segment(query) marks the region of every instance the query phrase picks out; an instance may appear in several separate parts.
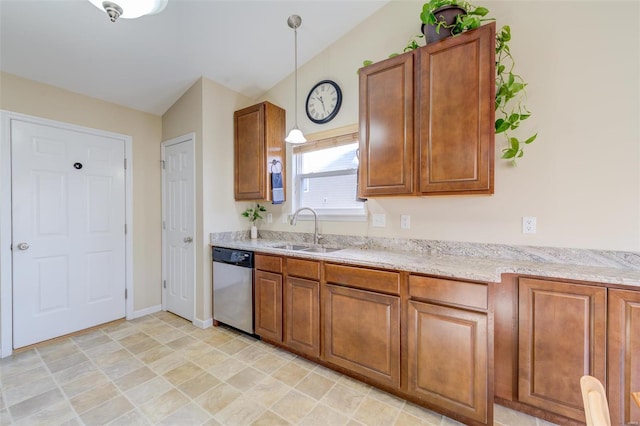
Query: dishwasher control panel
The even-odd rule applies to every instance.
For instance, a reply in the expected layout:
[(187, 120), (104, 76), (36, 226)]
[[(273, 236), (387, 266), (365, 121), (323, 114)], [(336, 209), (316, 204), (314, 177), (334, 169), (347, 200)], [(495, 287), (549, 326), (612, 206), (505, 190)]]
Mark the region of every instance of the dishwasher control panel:
[(241, 250), (233, 249), (221, 248), (217, 247), (213, 249), (213, 262), (219, 262), (226, 263), (249, 268), (253, 268), (253, 252)]

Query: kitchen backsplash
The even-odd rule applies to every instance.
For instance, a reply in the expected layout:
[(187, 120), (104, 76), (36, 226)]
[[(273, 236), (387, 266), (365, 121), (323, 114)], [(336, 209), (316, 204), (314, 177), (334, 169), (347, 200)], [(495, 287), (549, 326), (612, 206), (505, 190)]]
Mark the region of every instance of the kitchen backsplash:
[[(323, 234), (320, 243), (329, 247), (334, 246), (358, 248), (366, 250), (407, 251), (418, 253), (507, 259), (537, 262), (592, 266), (599, 266), (640, 270), (640, 252), (630, 252), (550, 247), (520, 246), (501, 244), (490, 244), (448, 241), (354, 236), (342, 235), (327, 235)], [(311, 243), (313, 239), (313, 233), (302, 233), (269, 231), (261, 230), (259, 237), (266, 240), (271, 240), (275, 242), (298, 242)], [(216, 241), (240, 240), (249, 239), (249, 231), (210, 233), (210, 240), (212, 244)]]

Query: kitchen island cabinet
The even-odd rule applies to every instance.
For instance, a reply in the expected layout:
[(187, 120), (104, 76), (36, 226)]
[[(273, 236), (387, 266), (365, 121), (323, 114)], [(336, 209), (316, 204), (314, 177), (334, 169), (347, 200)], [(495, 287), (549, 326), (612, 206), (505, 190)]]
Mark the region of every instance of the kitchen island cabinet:
[(493, 194), (495, 145), (494, 135), (495, 61), (495, 22), (440, 42), (430, 44), (410, 52), (361, 68), (359, 72), (360, 150), (359, 195), (365, 197), (395, 195)]

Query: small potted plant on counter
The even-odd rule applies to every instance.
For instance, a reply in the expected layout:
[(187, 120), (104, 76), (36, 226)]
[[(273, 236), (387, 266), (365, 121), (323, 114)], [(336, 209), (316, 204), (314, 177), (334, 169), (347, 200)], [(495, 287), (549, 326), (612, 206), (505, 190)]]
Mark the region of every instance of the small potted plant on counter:
[(266, 212), (266, 208), (263, 206), (257, 203), (255, 207), (250, 207), (245, 210), (242, 214), (242, 216), (247, 217), (251, 223), (251, 229), (250, 234), (252, 239), (256, 239), (258, 235), (257, 230), (255, 223), (257, 219), (262, 219), (261, 212)]

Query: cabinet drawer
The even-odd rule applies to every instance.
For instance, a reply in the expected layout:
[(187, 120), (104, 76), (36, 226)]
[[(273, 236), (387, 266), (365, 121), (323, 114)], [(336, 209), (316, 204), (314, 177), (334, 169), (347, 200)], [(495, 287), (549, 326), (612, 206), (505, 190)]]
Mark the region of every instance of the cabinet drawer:
[(260, 270), (278, 273), (282, 273), (283, 267), (283, 259), (280, 257), (266, 255), (256, 254), (255, 257), (255, 269)]
[(286, 258), (287, 274), (292, 276), (296, 276), (304, 278), (308, 278), (314, 280), (320, 280), (320, 263), (316, 261), (304, 260), (300, 259)]
[(328, 264), (325, 267), (325, 278), (327, 283), (334, 283), (368, 290), (377, 291), (398, 295), (399, 293), (400, 277), (399, 273), (338, 265)]
[(466, 307), (485, 310), (488, 309), (488, 285), (482, 284), (429, 277), (411, 275), (409, 281), (409, 297), (434, 301), (456, 306)]

